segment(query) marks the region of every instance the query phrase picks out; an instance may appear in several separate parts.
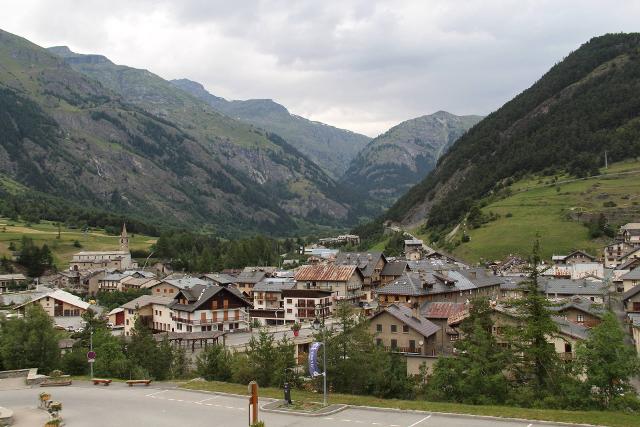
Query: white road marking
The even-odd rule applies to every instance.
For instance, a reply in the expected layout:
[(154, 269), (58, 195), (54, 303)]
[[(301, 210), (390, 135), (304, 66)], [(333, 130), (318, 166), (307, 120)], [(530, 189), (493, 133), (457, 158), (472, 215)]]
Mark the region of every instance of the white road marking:
[(533, 424), (530, 424), (526, 427), (532, 427)]
[(373, 425), (381, 425), (381, 423), (375, 422), (370, 423)]
[(349, 419), (342, 419), (339, 421), (346, 422), (351, 422), (351, 420)]
[(220, 396), (216, 396), (208, 398), (199, 401), (194, 403), (198, 404), (201, 404), (207, 401), (216, 399)]
[[(407, 427), (414, 427), (419, 424), (428, 419), (432, 416), (430, 413), (429, 415), (410, 425)], [(529, 425), (528, 427), (530, 427)]]
[(333, 418), (331, 417), (326, 417), (323, 419), (328, 420), (333, 420)]
[(156, 395), (167, 392), (169, 390), (163, 390), (149, 394), (146, 395), (146, 397), (154, 397)]

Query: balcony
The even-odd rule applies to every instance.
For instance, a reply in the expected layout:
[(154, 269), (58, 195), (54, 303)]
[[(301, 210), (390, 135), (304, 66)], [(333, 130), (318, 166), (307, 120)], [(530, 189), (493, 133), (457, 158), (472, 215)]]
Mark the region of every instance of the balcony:
[(559, 353), (558, 355), (560, 359), (560, 360), (567, 361), (572, 361), (574, 358), (574, 354), (571, 352), (565, 352), (563, 353)]
[(421, 354), (421, 350), (417, 347), (397, 347), (399, 346), (394, 347), (384, 346), (384, 350), (388, 352), (398, 353), (417, 354)]

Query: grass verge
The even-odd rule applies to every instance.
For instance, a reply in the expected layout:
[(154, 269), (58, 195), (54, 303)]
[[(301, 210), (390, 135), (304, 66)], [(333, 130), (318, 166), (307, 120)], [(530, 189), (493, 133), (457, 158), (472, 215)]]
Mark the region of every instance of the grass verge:
[[(515, 407), (470, 405), (441, 402), (436, 402), (389, 399), (382, 399), (370, 396), (363, 396), (331, 393), (329, 397), (329, 404), (341, 404), (410, 410), (464, 414), (526, 419), (531, 420), (598, 425), (616, 427), (629, 427), (640, 426), (640, 417), (636, 414), (611, 411), (576, 411), (545, 409), (519, 408)], [(181, 387), (189, 390), (219, 392), (248, 395), (247, 386), (238, 384), (219, 382), (192, 381), (185, 383)], [(292, 400), (316, 402), (322, 398), (320, 394), (304, 391), (292, 390)], [(260, 396), (265, 397), (283, 399), (283, 393), (280, 388), (260, 388)]]

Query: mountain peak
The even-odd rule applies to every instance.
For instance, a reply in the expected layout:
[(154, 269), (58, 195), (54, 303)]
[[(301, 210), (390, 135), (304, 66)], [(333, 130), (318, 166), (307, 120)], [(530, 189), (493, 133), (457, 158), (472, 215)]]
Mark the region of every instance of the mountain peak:
[(67, 46), (53, 46), (46, 49), (52, 54), (64, 59), (68, 63), (73, 64), (71, 63), (102, 64), (114, 64), (108, 58), (102, 55), (92, 54), (82, 54), (74, 52)]

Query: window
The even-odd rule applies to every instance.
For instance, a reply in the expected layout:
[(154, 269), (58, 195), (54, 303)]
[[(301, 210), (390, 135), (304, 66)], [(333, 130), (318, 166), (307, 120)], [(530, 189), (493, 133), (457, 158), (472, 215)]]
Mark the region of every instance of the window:
[(378, 332), (382, 332), (383, 328), (382, 329), (382, 324), (377, 324), (376, 327), (376, 331)]
[(393, 349), (397, 348), (397, 341), (396, 339), (392, 339), (391, 342), (391, 348)]
[(403, 333), (407, 333), (409, 332), (409, 328), (408, 325), (403, 325)]
[(577, 317), (577, 322), (581, 323), (584, 322), (584, 315), (582, 314), (578, 314)]
[(382, 339), (378, 338), (376, 340), (376, 345), (378, 346), (382, 346)]
[(459, 339), (459, 335), (457, 334), (453, 334), (449, 335), (449, 340), (452, 341), (457, 341)]
[(394, 298), (395, 302), (398, 302), (399, 300), (399, 296), (396, 295)]
[(292, 309), (287, 309), (287, 313), (290, 314), (292, 313)]
[(416, 344), (415, 340), (410, 340), (409, 343), (409, 348), (411, 352), (415, 352), (416, 348)]
[(397, 325), (393, 324), (391, 325), (390, 326), (390, 330), (392, 333), (396, 333), (397, 331)]
[(287, 299), (287, 304), (292, 304), (292, 299)]

